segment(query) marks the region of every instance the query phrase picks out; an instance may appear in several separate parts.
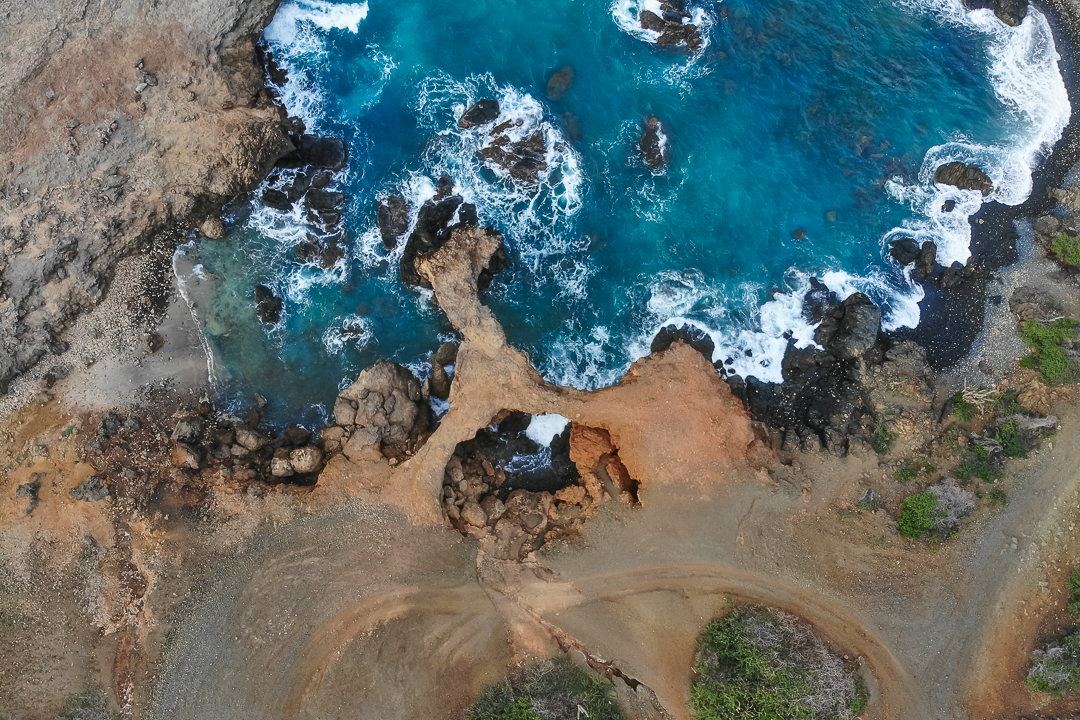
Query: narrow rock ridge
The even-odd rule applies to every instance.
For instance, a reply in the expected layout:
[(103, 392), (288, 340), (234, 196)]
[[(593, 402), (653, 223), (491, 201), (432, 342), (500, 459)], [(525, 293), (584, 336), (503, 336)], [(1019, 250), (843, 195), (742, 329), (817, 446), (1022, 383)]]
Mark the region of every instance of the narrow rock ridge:
[[(378, 453), (335, 455), (320, 476), (318, 485), (328, 490), (358, 485), (377, 488), (381, 498), (394, 502), (417, 521), (443, 525), (447, 523), (441, 503), (445, 470), (459, 444), (469, 440), (503, 410), (536, 414), (556, 413), (582, 425), (607, 432), (629, 476), (640, 482), (639, 498), (646, 503), (651, 480), (662, 469), (681, 468), (688, 477), (721, 478), (729, 467), (762, 466), (773, 453), (761, 442), (744, 406), (703, 356), (681, 341), (634, 364), (618, 385), (591, 392), (557, 386), (540, 377), (525, 353), (509, 344), (500, 323), (478, 297), (477, 281), (502, 249), (502, 236), (488, 229), (459, 227), (435, 253), (416, 259), (417, 273), (432, 285), (436, 301), (463, 339), (457, 353), (454, 378), (449, 395), (450, 408), (438, 426), (413, 455), (395, 467), (389, 467)], [(676, 422), (655, 423), (657, 418), (679, 418)]]

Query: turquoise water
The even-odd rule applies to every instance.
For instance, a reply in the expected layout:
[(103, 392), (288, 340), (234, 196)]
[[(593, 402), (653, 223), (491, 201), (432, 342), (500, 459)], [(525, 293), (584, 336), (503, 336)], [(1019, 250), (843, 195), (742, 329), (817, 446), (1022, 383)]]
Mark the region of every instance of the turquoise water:
[[(707, 40), (699, 54), (656, 46), (637, 28), (632, 0), (476, 0), (470, 3), (412, 0), (341, 3), (288, 0), (264, 37), (290, 75), (281, 99), (310, 129), (346, 139), (351, 159), (334, 184), (348, 194), (343, 223), (349, 237), (346, 258), (329, 271), (299, 265), (288, 248), (307, 232), (301, 210), (283, 215), (252, 202), (235, 210), (236, 227), (225, 242), (203, 241), (187, 251), (207, 299), (196, 308), (215, 356), (214, 377), (230, 400), (265, 394), (276, 417), (314, 419), (341, 383), (381, 356), (417, 365), (450, 330), (428, 296), (400, 284), (396, 254), (383, 249), (374, 225), (377, 196), (396, 191), (418, 206), (444, 172), (479, 210), (480, 221), (504, 231), (512, 263), (492, 286), (489, 301), (512, 339), (552, 380), (588, 388), (610, 383), (647, 348), (654, 331), (671, 319), (696, 324), (710, 333), (729, 372), (779, 382), (779, 361), (788, 342), (811, 343), (813, 329), (800, 314), (801, 295), (813, 274), (842, 295), (861, 289), (884, 306), (888, 327), (916, 324), (920, 291), (888, 257), (888, 239), (898, 233), (934, 240), (946, 262), (967, 259), (968, 219), (983, 199), (975, 193), (934, 187), (929, 177), (939, 161), (959, 159), (981, 163), (999, 185), (994, 199), (1017, 204), (1030, 192), (1030, 170), (1060, 134), (1070, 111), (1046, 20), (1036, 12), (1018, 29), (1005, 28), (989, 12), (965, 13), (958, 0), (728, 0), (690, 4)], [(502, 112), (544, 132), (550, 170), (538, 187), (510, 181), (476, 157), (484, 130), (462, 131), (454, 121), (466, 106), (486, 96), (500, 101)], [(647, 115), (662, 119), (670, 160), (662, 174), (653, 174), (635, 147)], [(284, 318), (271, 330), (257, 323), (250, 298), (254, 283), (266, 283), (285, 297)], [(568, 64), (574, 81), (558, 100), (544, 93), (551, 72)], [(946, 199), (958, 201), (952, 213), (941, 211)]]

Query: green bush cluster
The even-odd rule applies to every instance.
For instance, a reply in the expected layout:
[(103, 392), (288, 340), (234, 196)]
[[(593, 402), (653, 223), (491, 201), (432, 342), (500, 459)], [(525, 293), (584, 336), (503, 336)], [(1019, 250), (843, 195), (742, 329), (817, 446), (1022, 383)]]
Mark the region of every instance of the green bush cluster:
[(1080, 237), (1065, 233), (1060, 233), (1051, 241), (1051, 250), (1054, 256), (1058, 258), (1061, 262), (1074, 267), (1080, 266)]
[(1028, 453), (1028, 449), (1024, 438), (1017, 422), (1013, 420), (1002, 423), (995, 432), (995, 439), (1001, 447), (1004, 456), (1010, 458), (1019, 458), (1026, 457)]
[(979, 414), (978, 408), (972, 403), (966, 400), (962, 392), (957, 392), (953, 397), (953, 404), (952, 413), (955, 418), (961, 422), (968, 423), (975, 419)]
[(1033, 653), (1032, 664), (1026, 679), (1027, 686), (1035, 690), (1059, 696), (1080, 686), (1080, 630), (1075, 630), (1060, 640), (1049, 643)]
[(1060, 318), (1050, 323), (1043, 323), (1036, 321), (1027, 321), (1022, 325), (1021, 337), (1031, 350), (1031, 354), (1021, 360), (1021, 365), (1038, 371), (1048, 385), (1060, 385), (1073, 381), (1076, 376), (1076, 369), (1063, 348), (1063, 344), (1077, 337), (1077, 322), (1067, 318)]
[(557, 659), (525, 666), (512, 673), (504, 682), (487, 689), (467, 713), (466, 720), (579, 720), (579, 706), (591, 720), (622, 720), (623, 716), (614, 701), (612, 682), (596, 677), (574, 664), (568, 658), (562, 657)]
[(898, 524), (899, 533), (905, 537), (912, 538), (921, 538), (933, 528), (936, 521), (942, 517), (936, 496), (928, 491), (908, 496), (903, 502)]
[(1000, 463), (995, 458), (992, 451), (987, 446), (972, 444), (969, 448), (962, 462), (955, 468), (953, 473), (958, 479), (966, 481), (976, 478), (989, 482), (995, 481), (1000, 475), (1001, 471)]
[(891, 449), (895, 441), (895, 435), (884, 422), (878, 422), (875, 426), (870, 439), (871, 446), (878, 454), (883, 455), (888, 453)]
[[(737, 610), (708, 624), (701, 638), (690, 693), (692, 714), (695, 720), (845, 720), (858, 716), (866, 706), (868, 695), (861, 678), (844, 668), (838, 658), (821, 663), (819, 657), (795, 658), (794, 645), (805, 646), (814, 643), (783, 625), (777, 615), (767, 610), (754, 608)], [(828, 693), (826, 702), (814, 702), (815, 706), (830, 709), (815, 711), (807, 699), (813, 697), (821, 697)]]
[(1072, 615), (1080, 616), (1080, 567), (1076, 567), (1070, 575), (1067, 584), (1067, 588), (1069, 592), (1068, 609)]

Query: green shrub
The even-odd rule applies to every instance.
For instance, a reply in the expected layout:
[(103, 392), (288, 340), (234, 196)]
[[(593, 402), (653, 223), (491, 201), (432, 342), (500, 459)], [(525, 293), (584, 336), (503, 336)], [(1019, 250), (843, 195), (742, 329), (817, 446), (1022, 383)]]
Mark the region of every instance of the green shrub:
[(880, 455), (887, 454), (891, 449), (895, 441), (895, 435), (884, 422), (878, 422), (875, 426), (872, 434), (870, 440), (871, 447)]
[(1065, 233), (1059, 233), (1052, 241), (1051, 246), (1051, 250), (1054, 256), (1065, 264), (1075, 267), (1080, 266), (1080, 237)]
[(962, 392), (957, 392), (953, 397), (953, 403), (952, 414), (958, 420), (965, 423), (970, 422), (978, 416), (979, 412), (977, 407), (972, 403), (966, 400)]
[(1027, 685), (1035, 690), (1059, 696), (1080, 686), (1080, 629), (1057, 641), (1051, 641), (1032, 653), (1032, 662), (1026, 680)]
[(905, 537), (912, 538), (920, 538), (932, 529), (935, 523), (942, 516), (936, 496), (929, 491), (908, 496), (903, 502), (898, 525), (899, 533)]
[(1000, 488), (996, 487), (991, 489), (988, 495), (988, 499), (991, 505), (998, 506), (1003, 506), (1007, 504), (1008, 500), (1006, 492)]
[(900, 482), (907, 482), (918, 476), (920, 466), (907, 464), (896, 470), (894, 475), (896, 480)]
[(1007, 421), (999, 426), (995, 434), (995, 438), (1002, 448), (1002, 452), (1006, 457), (1013, 458), (1027, 457), (1028, 451), (1025, 442), (1018, 424), (1016, 421)]
[(1070, 575), (1067, 583), (1067, 587), (1069, 594), (1068, 608), (1070, 612), (1075, 615), (1080, 615), (1080, 567), (1076, 567)]
[(575, 665), (566, 657), (556, 659), (524, 666), (516, 670), (502, 683), (487, 689), (467, 713), (466, 720), (577, 720), (580, 706), (591, 720), (623, 720), (613, 698), (613, 688), (610, 681), (598, 678)]
[(1000, 475), (1000, 466), (990, 449), (982, 445), (976, 445), (970, 446), (964, 459), (954, 470), (954, 474), (958, 479), (966, 481), (976, 477), (988, 482), (996, 480)]
[(850, 720), (865, 709), (867, 693), (858, 675), (844, 666), (843, 661), (825, 647), (810, 630), (789, 616), (759, 608), (743, 608), (710, 623), (701, 636), (690, 693), (692, 714), (695, 720)]
[(1023, 324), (1021, 334), (1024, 341), (1031, 350), (1031, 354), (1021, 360), (1021, 365), (1038, 371), (1048, 385), (1060, 385), (1072, 381), (1076, 374), (1076, 369), (1062, 347), (1066, 341), (1076, 338), (1077, 322), (1067, 318), (1061, 318), (1049, 323), (1042, 323), (1035, 321), (1027, 321)]

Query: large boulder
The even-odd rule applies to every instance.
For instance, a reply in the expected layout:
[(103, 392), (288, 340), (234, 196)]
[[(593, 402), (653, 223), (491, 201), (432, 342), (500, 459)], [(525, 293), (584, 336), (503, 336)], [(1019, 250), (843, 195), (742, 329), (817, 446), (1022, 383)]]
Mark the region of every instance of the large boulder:
[(963, 0), (964, 5), (969, 9), (991, 9), (1000, 21), (1005, 24), (1014, 27), (1019, 26), (1027, 16), (1028, 10), (1028, 0)]
[(390, 449), (401, 452), (410, 450), (416, 439), (429, 428), (429, 411), (420, 383), (408, 369), (388, 361), (381, 361), (361, 372), (356, 381), (338, 395), (334, 408), (335, 424), (348, 428), (375, 443), (384, 451)]
[(500, 107), (498, 101), (491, 99), (482, 99), (464, 111), (458, 122), (459, 128), (468, 129), (494, 122), (498, 117), (500, 113)]
[(994, 191), (994, 185), (992, 180), (981, 168), (958, 161), (941, 164), (935, 171), (934, 182), (938, 184), (950, 185), (965, 190), (973, 190), (981, 192), (984, 197), (988, 196)]
[(280, 321), (283, 310), (283, 300), (275, 294), (271, 288), (265, 285), (259, 284), (254, 287), (254, 296), (256, 308), (256, 314), (261, 322), (268, 325), (275, 325)]
[(829, 350), (844, 359), (853, 359), (861, 356), (876, 345), (881, 325), (881, 310), (863, 293), (854, 293), (846, 299), (823, 320), (816, 333), (816, 339)]
[(402, 195), (390, 195), (379, 200), (376, 215), (377, 223), (384, 246), (392, 249), (409, 228), (409, 204)]

